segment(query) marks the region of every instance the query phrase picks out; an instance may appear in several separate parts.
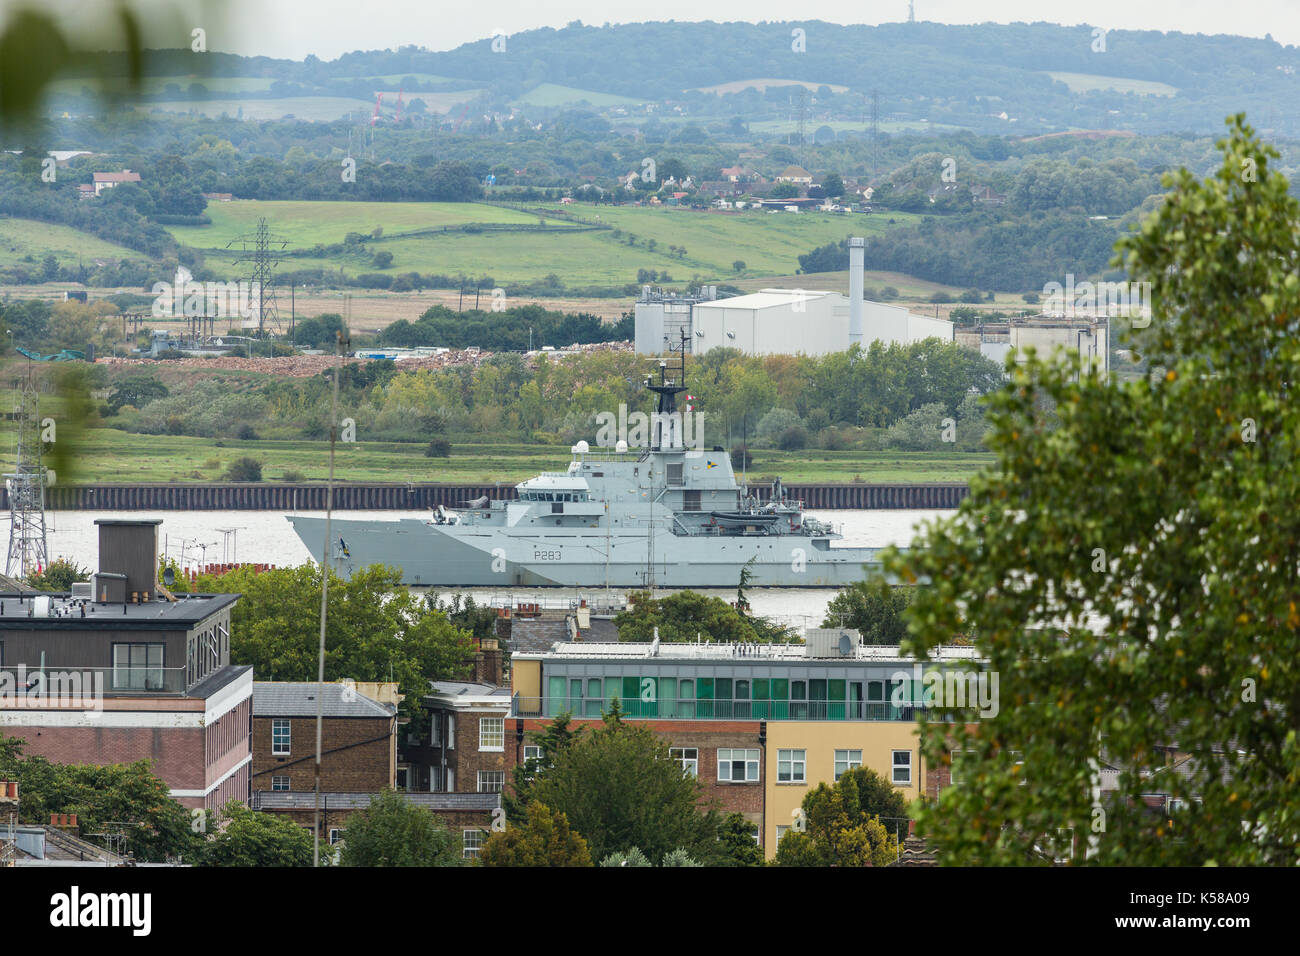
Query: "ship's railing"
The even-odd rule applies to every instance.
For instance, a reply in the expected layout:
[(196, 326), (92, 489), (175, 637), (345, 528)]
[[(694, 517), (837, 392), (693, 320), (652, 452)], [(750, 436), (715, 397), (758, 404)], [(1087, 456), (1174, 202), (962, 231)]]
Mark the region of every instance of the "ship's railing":
[[(721, 720), (876, 721), (910, 722), (919, 719), (925, 708), (917, 704), (897, 705), (889, 701), (778, 700), (673, 698), (659, 697), (647, 700), (640, 697), (619, 698), (619, 707), (625, 716), (632, 719)], [(611, 709), (613, 698), (566, 696), (526, 696), (516, 694), (512, 700), (512, 717), (554, 717), (564, 713), (579, 717), (598, 718)]]
[(603, 593), (581, 593), (575, 596), (550, 596), (531, 593), (509, 591), (511, 592), (495, 592), (483, 599), (476, 598), (477, 603), (481, 606), (516, 609), (522, 606), (532, 606), (542, 610), (573, 611), (584, 605), (595, 614), (609, 611), (623, 611), (626, 607), (626, 601), (622, 591), (611, 592), (608, 596)]

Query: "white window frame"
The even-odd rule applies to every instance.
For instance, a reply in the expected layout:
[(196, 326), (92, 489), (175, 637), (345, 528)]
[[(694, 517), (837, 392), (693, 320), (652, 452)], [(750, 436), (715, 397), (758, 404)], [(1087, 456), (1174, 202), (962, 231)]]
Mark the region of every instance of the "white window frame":
[(338, 828), (330, 828), (329, 831), (328, 841), (330, 846), (336, 846), (341, 842), (342, 836), (342, 829)]
[(785, 833), (791, 829), (791, 825), (776, 825), (776, 846), (779, 847), (780, 842)]
[(432, 766), (430, 769), (430, 792), (442, 792), (442, 783), (443, 769), (439, 766)]
[[(862, 764), (862, 749), (835, 749), (834, 754), (834, 780), (838, 781), (842, 775), (850, 770), (860, 768)], [(842, 770), (840, 764), (844, 765)], [(856, 758), (852, 755), (857, 754)]]
[(961, 782), (958, 772), (958, 766), (964, 755), (971, 754), (977, 754), (978, 752), (974, 750), (954, 750), (950, 752), (950, 783), (958, 786)]
[(792, 783), (799, 784), (806, 783), (806, 749), (778, 749), (778, 783)]
[(523, 748), (523, 762), (525, 766), (531, 760), (540, 763), (544, 758), (544, 752), (541, 746), (537, 745), (525, 745)]
[[(272, 756), (287, 756), (291, 754), (291, 741), (292, 735), (290, 718), (272, 718)], [(279, 749), (280, 737), (283, 737), (285, 749)], [(282, 726), (283, 734), (278, 733)]]
[[(504, 791), (505, 777), (504, 771), (477, 771), (477, 793), (500, 793)], [(484, 790), (485, 777), (495, 777), (499, 778), (500, 786), (498, 789), (490, 790)], [(494, 780), (489, 780), (489, 782), (497, 782)]]
[[(911, 786), (913, 777), (912, 770), (912, 750), (893, 750), (891, 756), (891, 781), (896, 786)], [(899, 770), (905, 770), (907, 779), (899, 780)], [(907, 755), (905, 764), (899, 762), (899, 755)]]
[(699, 752), (698, 748), (674, 747), (669, 749), (671, 757), (678, 761), (682, 768), (684, 774), (698, 778)]
[(504, 752), (505, 731), (504, 724), (504, 717), (493, 717), (485, 716), (479, 718), (479, 752)]
[[(744, 783), (759, 782), (759, 750), (747, 748), (719, 748), (717, 752), (717, 778), (719, 782)], [(732, 764), (737, 761), (743, 761), (745, 765), (745, 776), (743, 780), (736, 780), (731, 777)], [(745, 754), (737, 759), (733, 754)], [(727, 776), (723, 776), (723, 767), (727, 770)]]
[(447, 713), (446, 718), (446, 749), (451, 750), (455, 749), (455, 713)]
[(477, 857), (483, 843), (483, 831), (479, 828), (472, 829), (464, 829), (462, 835), (462, 853), (463, 859), (473, 859)]
[[(272, 792), (287, 792), (291, 790), (290, 777), (287, 775), (272, 775)], [(285, 781), (285, 786), (281, 787), (276, 784), (280, 781)]]
[(430, 745), (436, 747), (441, 745), (441, 713), (437, 711), (431, 712), (430, 729)]

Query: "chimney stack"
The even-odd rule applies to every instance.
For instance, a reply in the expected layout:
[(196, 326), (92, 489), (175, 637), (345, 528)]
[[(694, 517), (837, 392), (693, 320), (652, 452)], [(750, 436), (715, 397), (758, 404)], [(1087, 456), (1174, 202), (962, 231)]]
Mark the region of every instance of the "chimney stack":
[(113, 602), (120, 601), (125, 605), (131, 597), (138, 604), (142, 594), (145, 600), (156, 591), (158, 576), (158, 528), (163, 519), (96, 519), (95, 523), (99, 528), (99, 568), (95, 578), (94, 592)]
[(849, 346), (863, 343), (863, 324), (864, 264), (865, 238), (853, 237), (848, 240), (850, 260), (849, 267)]

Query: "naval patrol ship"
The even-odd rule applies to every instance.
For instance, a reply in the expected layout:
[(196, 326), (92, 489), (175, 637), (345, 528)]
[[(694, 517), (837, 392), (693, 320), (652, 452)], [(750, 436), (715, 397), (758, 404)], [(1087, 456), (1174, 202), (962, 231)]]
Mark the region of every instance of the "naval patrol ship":
[[(585, 440), (575, 445), (566, 471), (544, 473), (516, 485), (517, 499), (481, 498), (453, 511), (440, 506), (430, 520), (332, 520), (329, 562), (342, 577), (376, 563), (400, 568), (406, 585), (442, 587), (728, 588), (737, 586), (746, 567), (753, 587), (836, 587), (862, 580), (869, 569), (879, 569), (879, 549), (834, 545), (842, 537), (826, 523), (804, 514), (802, 501), (791, 499), (778, 478), (767, 501), (761, 502), (738, 484), (726, 450), (687, 447), (676, 397), (685, 391), (685, 342), (680, 369), (675, 381), (660, 361), (658, 382), (647, 378), (646, 389), (659, 395), (646, 449), (628, 450), (626, 441), (593, 451)], [(325, 518), (292, 516), (287, 519), (318, 563), (325, 545)]]

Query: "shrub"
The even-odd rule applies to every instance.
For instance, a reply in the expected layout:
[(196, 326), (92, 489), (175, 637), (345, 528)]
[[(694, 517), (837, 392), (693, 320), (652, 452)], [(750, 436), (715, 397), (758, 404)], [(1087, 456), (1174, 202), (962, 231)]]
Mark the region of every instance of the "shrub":
[(748, 468), (753, 466), (753, 458), (746, 446), (742, 445), (733, 449), (730, 455), (732, 463), (734, 469)]
[(262, 480), (262, 467), (260, 462), (250, 457), (242, 457), (235, 460), (228, 466), (225, 477), (227, 481), (246, 482), (256, 482)]
[(429, 444), (424, 453), (424, 457), (432, 457), (445, 458), (449, 457), (451, 449), (451, 444), (446, 438), (434, 438)]
[(240, 440), (258, 440), (259, 436), (251, 425), (245, 423), (240, 426), (236, 433), (236, 438)]
[(285, 469), (282, 473), (281, 480), (287, 482), (301, 482), (305, 480), (305, 477), (301, 471), (294, 469)]
[(802, 449), (806, 446), (808, 438), (807, 433), (801, 425), (794, 425), (784, 430), (780, 435), (777, 441), (777, 445), (781, 450), (790, 451)]

